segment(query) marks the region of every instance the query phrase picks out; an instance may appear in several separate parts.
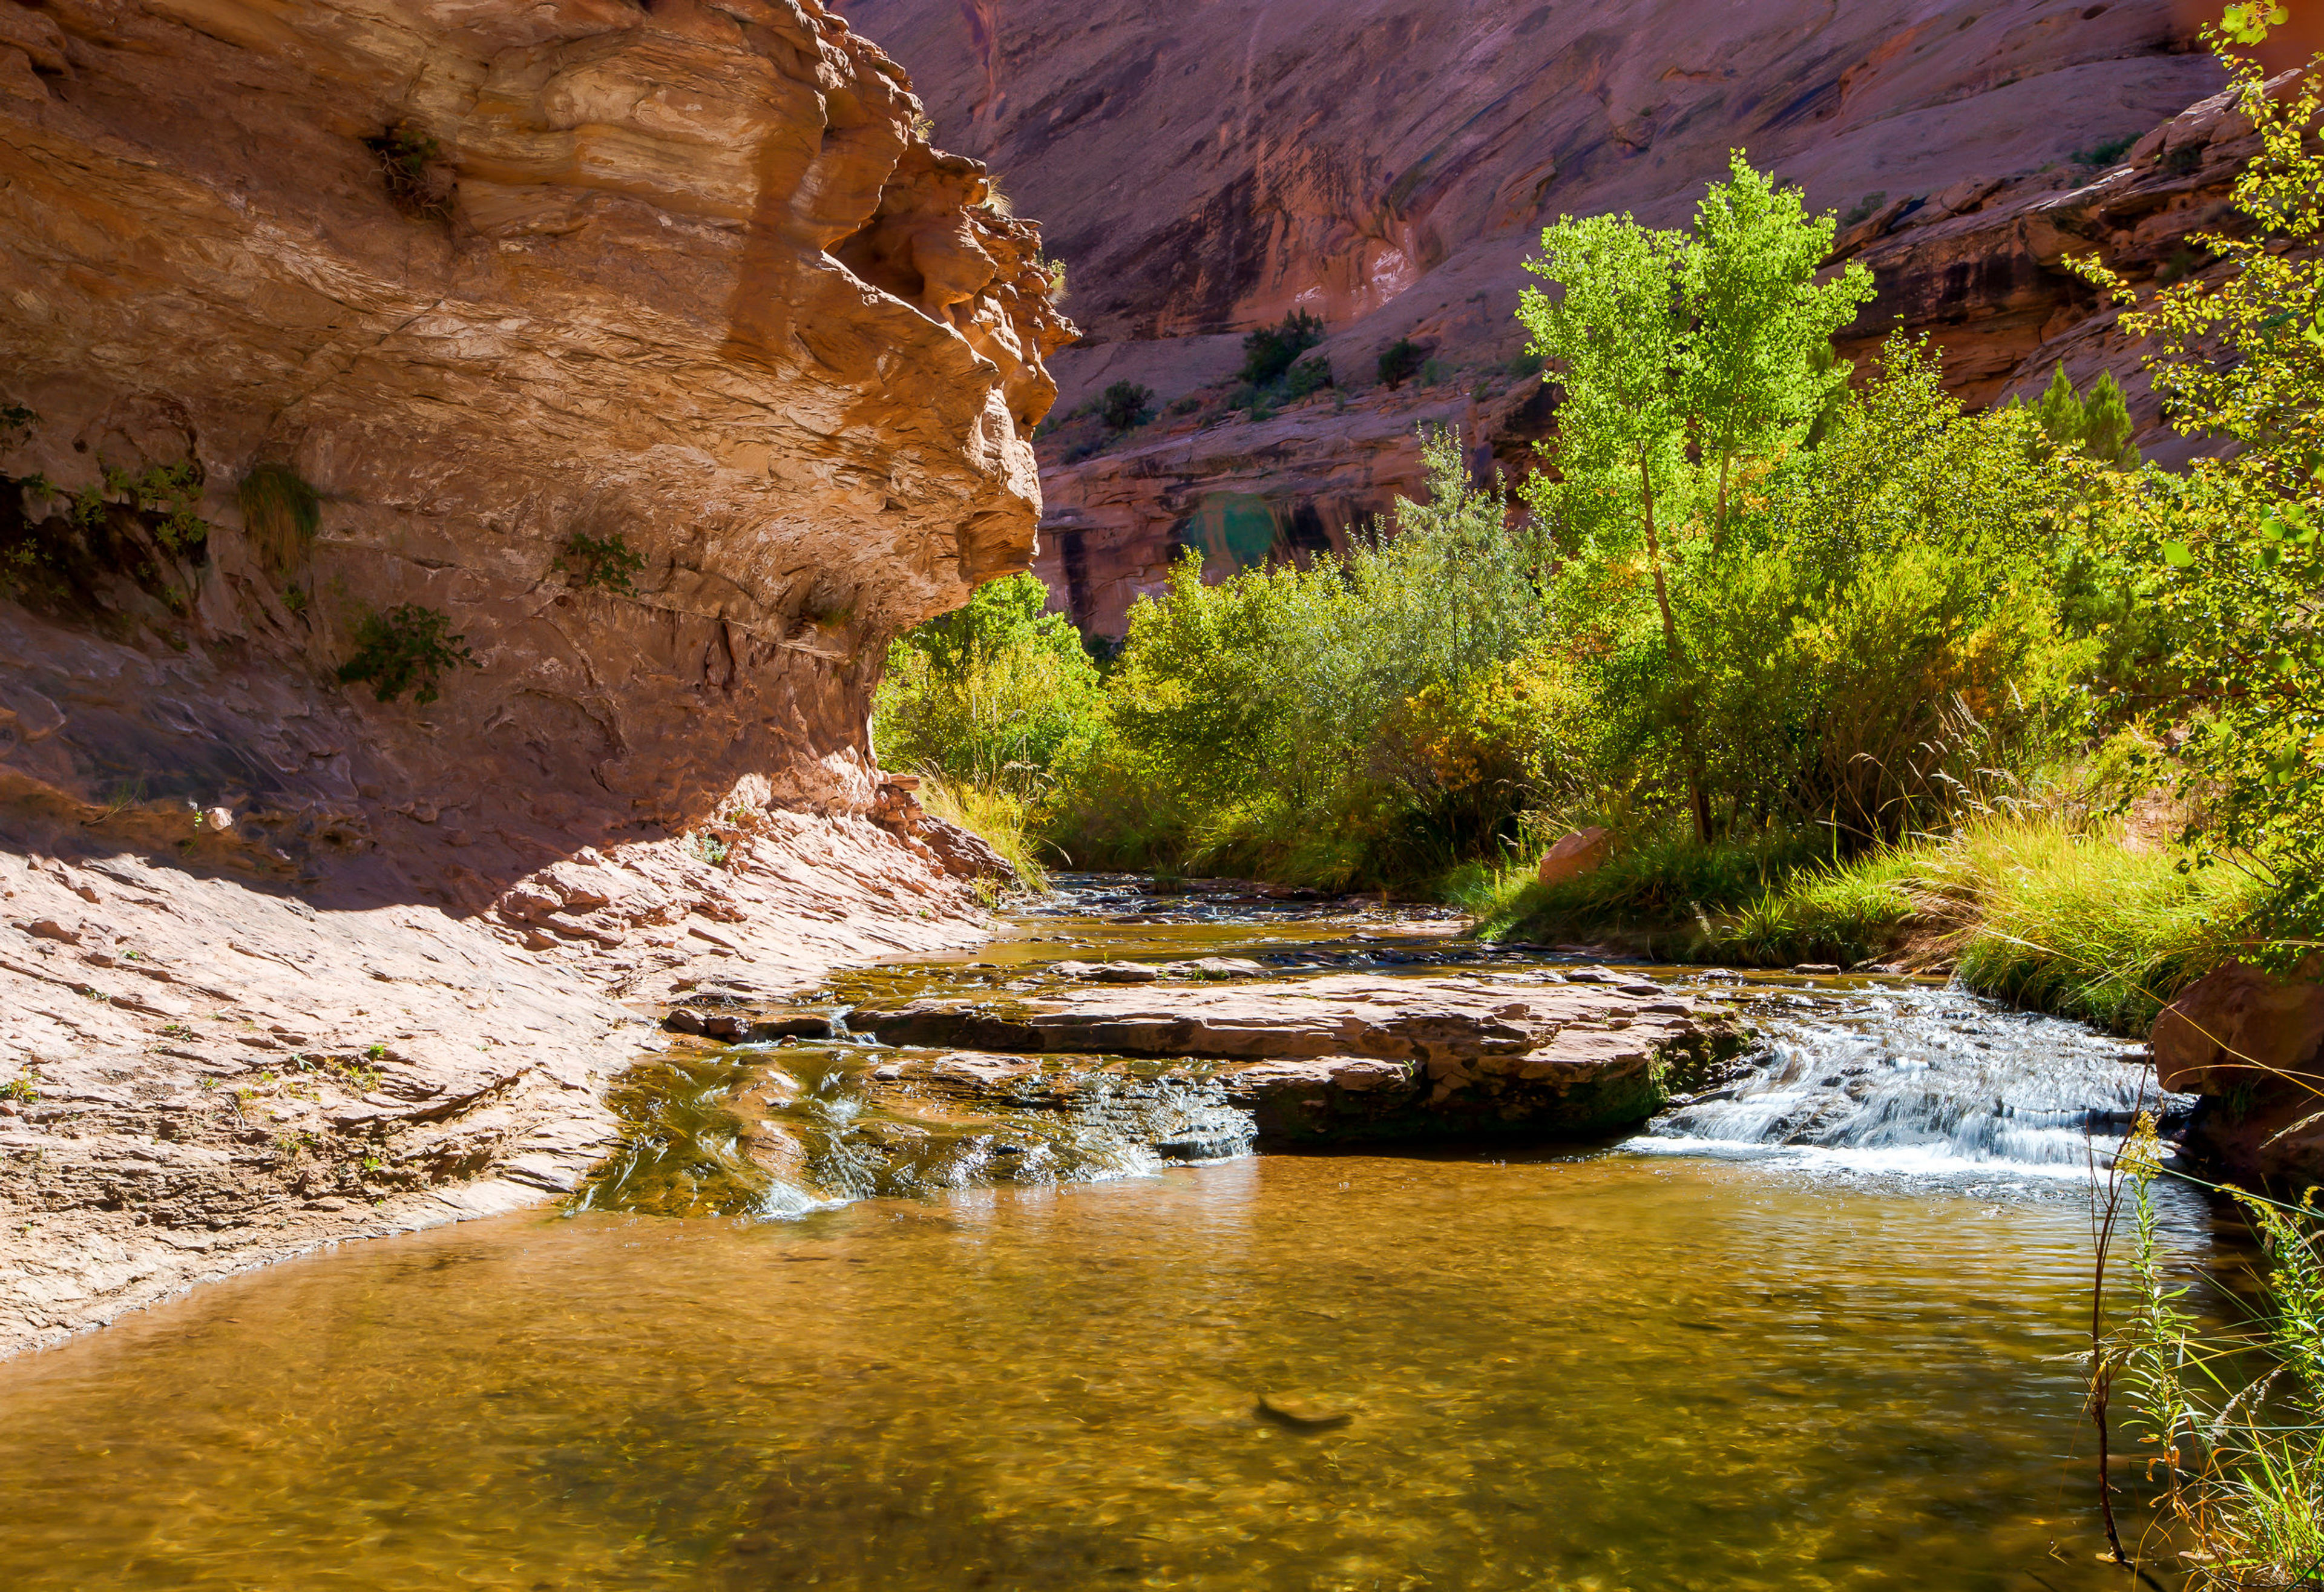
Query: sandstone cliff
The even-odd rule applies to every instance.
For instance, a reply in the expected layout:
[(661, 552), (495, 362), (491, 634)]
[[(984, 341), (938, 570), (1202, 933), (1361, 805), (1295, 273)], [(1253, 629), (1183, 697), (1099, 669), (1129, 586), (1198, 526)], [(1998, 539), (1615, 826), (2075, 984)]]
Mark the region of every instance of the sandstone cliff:
[[(2096, 247), (2139, 277), (2200, 268), (2182, 238), (2221, 214), (2234, 134), (2213, 106), (2157, 134), (2223, 81), (2194, 35), (2211, 8), (2162, 1), (1960, 0), (1836, 6), (1821, 0), (1712, 6), (1679, 0), (1621, 0), (1593, 6), (1493, 3), (1448, 10), (1402, 0), (1338, 5), (1245, 0), (1163, 11), (1115, 2), (1064, 12), (985, 0), (849, 0), (848, 11), (911, 64), (943, 135), (992, 163), (1028, 208), (1047, 218), (1089, 338), (1056, 361), (1068, 411), (1119, 378), (1148, 384), (1166, 406), (1231, 377), (1242, 332), (1299, 308), (1321, 316), (1337, 387), (1257, 424), (1207, 403), (1069, 461), (1065, 437), (1043, 447), (1047, 509), (1039, 571), (1086, 626), (1116, 634), (1128, 604), (1187, 544), (1239, 556), (1331, 544), (1420, 483), (1417, 424), (1461, 425), (1479, 453), (1519, 465), (1549, 421), (1513, 317), (1525, 258), (1556, 216), (1627, 209), (1656, 225), (1680, 224), (1737, 145), (1849, 223), (1842, 251), (1872, 264), (1883, 295), (1858, 322), (1859, 355), (1897, 321), (1939, 337), (1962, 394), (1978, 403), (2040, 385), (2061, 357), (2079, 381), (2111, 367), (2126, 382), (2149, 451), (2172, 455), (2129, 350), (2061, 258)], [(1377, 384), (1378, 355), (1409, 338), (1433, 363), (1394, 393)]]
[[(424, 0), (0, 0), (0, 1350), (87, 1323), (200, 1275), (338, 1235), (434, 1219), (569, 1186), (610, 1131), (596, 1088), (644, 1042), (622, 998), (695, 986), (746, 960), (760, 986), (810, 977), (834, 959), (959, 942), (981, 931), (977, 902), (880, 782), (865, 723), (887, 638), (1029, 557), (1040, 497), (1029, 434), (1056, 395), (1042, 358), (1074, 333), (1051, 306), (1038, 230), (990, 204), (982, 165), (934, 149), (905, 72), (815, 0), (429, 4)], [(439, 693), (385, 691), (433, 648)]]

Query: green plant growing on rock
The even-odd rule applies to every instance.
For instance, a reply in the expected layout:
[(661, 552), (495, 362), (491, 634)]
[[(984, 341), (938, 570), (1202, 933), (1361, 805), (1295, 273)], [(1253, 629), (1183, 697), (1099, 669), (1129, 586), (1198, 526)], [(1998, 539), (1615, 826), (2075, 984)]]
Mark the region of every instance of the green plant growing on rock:
[(431, 179), (430, 168), (443, 159), (440, 143), (414, 124), (402, 121), (363, 143), (375, 156), (388, 197), (396, 208), (419, 219), (448, 220), (453, 209), (451, 194), (441, 190)]
[(1240, 375), (1242, 380), (1262, 387), (1280, 380), (1302, 354), (1323, 340), (1326, 330), (1322, 320), (1305, 310), (1293, 310), (1276, 327), (1260, 329), (1247, 335), (1243, 342), (1245, 359)]
[(1868, 219), (1886, 203), (1888, 196), (1886, 190), (1876, 190), (1864, 195), (1840, 216), (1840, 226), (1853, 227)]
[(1421, 370), (1426, 357), (1423, 350), (1408, 338), (1401, 338), (1382, 350), (1377, 360), (1377, 373), (1380, 382), (1392, 390), (1397, 388)]
[(2074, 152), (2070, 157), (2075, 163), (2086, 168), (2107, 168), (2118, 163), (2137, 141), (2137, 134), (2133, 134), (2102, 141), (2090, 148)]
[(366, 616), (356, 631), (356, 653), (336, 671), (341, 684), (366, 683), (374, 688), (376, 701), (386, 703), (411, 690), (416, 703), (424, 705), (438, 699), (440, 684), (447, 671), (460, 667), (479, 667), (463, 635), (451, 632), (449, 619), (442, 612), (412, 603)]
[(204, 477), (198, 462), (189, 459), (165, 465), (155, 465), (137, 474), (115, 467), (101, 466), (102, 486), (89, 488), (75, 499), (76, 516), (85, 527), (97, 523), (107, 498), (124, 500), (134, 510), (160, 516), (154, 536), (163, 549), (175, 555), (196, 551), (206, 541), (212, 527), (193, 512), (200, 495)]
[(552, 560), (551, 568), (568, 576), (583, 589), (601, 589), (626, 596), (635, 596), (634, 577), (645, 569), (646, 556), (631, 547), (620, 532), (596, 538), (577, 531), (567, 537)]
[(1097, 411), (1100, 419), (1112, 432), (1125, 432), (1154, 419), (1153, 394), (1151, 388), (1126, 380), (1115, 382), (1107, 387), (1098, 401)]
[(1283, 390), (1286, 399), (1295, 401), (1310, 395), (1316, 392), (1335, 385), (1330, 364), (1320, 356), (1302, 360), (1292, 366), (1285, 377)]

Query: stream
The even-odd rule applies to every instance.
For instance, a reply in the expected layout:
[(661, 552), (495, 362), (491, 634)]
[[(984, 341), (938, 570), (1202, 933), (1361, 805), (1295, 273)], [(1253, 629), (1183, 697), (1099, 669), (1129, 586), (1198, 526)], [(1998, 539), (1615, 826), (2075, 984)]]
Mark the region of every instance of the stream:
[[(1202, 1092), (1130, 1086), (1086, 1110), (932, 1122), (889, 1111), (865, 1079), (896, 1052), (844, 1032), (850, 1006), (927, 992), (1049, 990), (1059, 961), (1246, 957), (1275, 976), (1354, 969), (1525, 982), (1593, 963), (1585, 954), (1477, 946), (1429, 910), (1163, 891), (1083, 876), (1017, 919), (1015, 936), (948, 959), (853, 972), (789, 1004), (840, 1031), (719, 1049), (682, 1043), (629, 1085), (632, 1143), (573, 1204), (361, 1245), (218, 1283), (60, 1349), (0, 1367), (0, 1580), (12, 1588), (2128, 1588), (2101, 1565), (2078, 1365), (2089, 1325), (2089, 1167), (2152, 1088), (2128, 1046), (1925, 982), (1653, 968), (1669, 987), (1714, 991), (1761, 1035), (1744, 1066), (1618, 1143), (1422, 1154), (1248, 1154), (1232, 1113)], [(2217, 1263), (2239, 1243), (2197, 1199), (2168, 1189), (2166, 1233), (2188, 1264)]]

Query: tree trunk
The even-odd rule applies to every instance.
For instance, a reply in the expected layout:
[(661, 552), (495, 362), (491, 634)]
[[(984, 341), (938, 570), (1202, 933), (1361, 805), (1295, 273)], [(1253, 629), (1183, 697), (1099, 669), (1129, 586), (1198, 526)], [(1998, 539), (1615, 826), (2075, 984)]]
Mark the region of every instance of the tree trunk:
[[(1640, 458), (1645, 531), (1655, 596), (1665, 640), (1666, 653), (1674, 671), (1683, 671), (1684, 662), (1671, 608), (1655, 518), (1655, 504), (1648, 456), (1642, 449)], [(1711, 834), (1704, 765), (1695, 734), (1695, 707), (1691, 686), (1687, 690), (1680, 724), (1682, 749), (1688, 765), (1691, 801), (1699, 841), (1708, 846)]]

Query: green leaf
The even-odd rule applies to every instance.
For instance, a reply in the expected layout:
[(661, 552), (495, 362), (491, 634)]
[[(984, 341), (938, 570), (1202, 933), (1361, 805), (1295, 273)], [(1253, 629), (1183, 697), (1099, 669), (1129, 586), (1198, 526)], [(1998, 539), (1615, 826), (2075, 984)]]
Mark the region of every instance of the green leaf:
[(2163, 554), (2165, 563), (2173, 568), (2184, 569), (2191, 566), (2193, 562), (2191, 551), (2186, 543), (2178, 541), (2167, 541), (2163, 544)]

